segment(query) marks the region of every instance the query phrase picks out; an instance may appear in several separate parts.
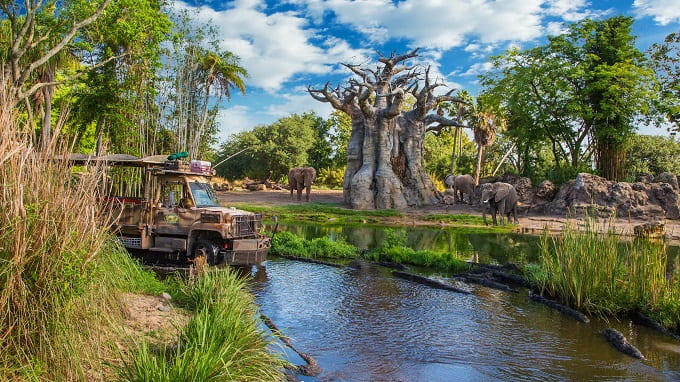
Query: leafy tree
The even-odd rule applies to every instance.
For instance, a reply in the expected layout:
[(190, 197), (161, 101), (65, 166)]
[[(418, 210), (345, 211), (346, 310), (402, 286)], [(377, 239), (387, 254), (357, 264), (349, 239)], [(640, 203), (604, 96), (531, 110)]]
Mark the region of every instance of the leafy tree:
[(316, 120), (312, 126), (314, 133), (315, 144), (308, 150), (308, 162), (309, 166), (314, 167), (318, 171), (321, 169), (328, 169), (333, 166), (332, 155), (333, 149), (330, 142), (330, 128), (333, 126), (324, 121), (320, 116), (315, 116)]
[(680, 143), (675, 138), (671, 137), (643, 135), (635, 135), (632, 139), (631, 146), (632, 148), (626, 158), (626, 167), (628, 171), (628, 180), (635, 180), (636, 176), (640, 174), (650, 174), (657, 175), (662, 172), (671, 172), (675, 174), (680, 174)]
[(675, 131), (680, 130), (680, 31), (672, 33), (665, 37), (664, 42), (660, 44), (654, 44), (650, 50), (651, 61), (661, 88), (661, 96), (659, 100), (658, 108), (674, 126)]
[[(71, 75), (67, 78), (57, 79), (57, 73), (64, 63), (76, 61), (70, 56), (75, 55), (82, 59), (85, 50), (76, 43), (96, 20), (101, 17), (112, 0), (92, 1), (72, 1), (60, 3), (38, 1), (22, 3), (7, 1), (0, 1), (0, 29), (2, 33), (0, 40), (0, 76), (2, 80), (3, 96), (0, 100), (0, 107), (6, 110), (18, 107), (23, 107), (28, 116), (29, 125), (32, 123), (34, 106), (42, 110), (42, 118), (44, 141), (50, 140), (51, 134), (50, 120), (52, 97), (55, 86), (73, 79), (77, 74)], [(90, 62), (94, 68), (102, 62)]]
[(232, 53), (221, 49), (218, 33), (213, 24), (197, 24), (192, 18), (190, 12), (181, 12), (172, 16), (175, 23), (172, 47), (165, 58), (165, 86), (159, 90), (160, 99), (158, 101), (163, 107), (161, 118), (162, 124), (169, 127), (177, 137), (175, 151), (187, 151), (193, 159), (211, 154), (211, 147), (216, 143), (215, 139), (217, 128), (215, 120), (221, 101), (229, 99), (233, 91), (245, 92), (245, 79), (248, 71), (240, 66), (240, 59)]
[(290, 168), (297, 166), (305, 166), (310, 163), (308, 153), (317, 142), (317, 136), (314, 126), (319, 123), (319, 117), (312, 112), (299, 115), (295, 114), (282, 118), (270, 125), (258, 125), (251, 131), (243, 132), (232, 135), (222, 146), (216, 159), (217, 163), (247, 147), (246, 151), (226, 161), (217, 168), (218, 174), (228, 179), (237, 179), (245, 176), (255, 179), (262, 179), (267, 175), (268, 171), (272, 170), (272, 179), (280, 179), (287, 175)]
[[(438, 134), (426, 134), (424, 142), (424, 159), (426, 171), (431, 175), (443, 181), (446, 175), (450, 173), (451, 165), (451, 154), (454, 150), (454, 135), (450, 132)], [(474, 143), (464, 131), (461, 135), (462, 143), (462, 154), (457, 160), (456, 174), (471, 174), (474, 169), (475, 163), (476, 148)]]
[[(500, 102), (506, 112), (508, 135), (516, 137), (519, 144), (549, 142), (557, 168), (564, 163), (573, 168), (580, 168), (594, 155), (600, 175), (613, 179), (621, 178), (626, 142), (634, 131), (634, 118), (650, 111), (649, 105), (654, 98), (654, 82), (652, 73), (643, 60), (643, 55), (634, 47), (634, 38), (631, 34), (632, 19), (627, 17), (615, 17), (602, 21), (585, 20), (570, 26), (568, 32), (562, 35), (549, 37), (547, 45), (523, 51), (512, 50), (492, 59), (495, 70), (481, 77), (487, 91)], [(529, 150), (518, 145), (520, 152)]]

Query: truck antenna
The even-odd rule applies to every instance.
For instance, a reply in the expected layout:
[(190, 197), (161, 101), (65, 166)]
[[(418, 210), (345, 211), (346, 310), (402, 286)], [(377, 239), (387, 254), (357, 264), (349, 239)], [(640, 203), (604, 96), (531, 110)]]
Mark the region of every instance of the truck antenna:
[(216, 164), (217, 165), (212, 166), (213, 169), (220, 165), (226, 161), (245, 151), (249, 149), (249, 147), (247, 147), (243, 149), (228, 157)]

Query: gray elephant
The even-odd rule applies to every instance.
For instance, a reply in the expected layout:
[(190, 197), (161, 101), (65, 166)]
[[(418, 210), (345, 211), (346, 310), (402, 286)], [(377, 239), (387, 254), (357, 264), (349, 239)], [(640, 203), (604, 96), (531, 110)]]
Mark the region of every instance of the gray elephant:
[(454, 193), (454, 198), (457, 202), (459, 201), (464, 202), (464, 195), (467, 194), (469, 203), (471, 202), (471, 198), (474, 191), (475, 184), (474, 179), (471, 175), (457, 175), (449, 174), (445, 179), (445, 183), (449, 189), (453, 189)]
[(483, 212), (483, 219), (485, 224), (488, 224), (486, 218), (487, 208), (492, 215), (493, 225), (497, 225), (496, 214), (500, 215), (501, 226), (505, 226), (504, 217), (506, 214), (509, 222), (511, 213), (514, 218), (514, 223), (518, 224), (517, 213), (517, 206), (519, 198), (515, 189), (511, 184), (499, 182), (482, 185), (482, 193), (481, 200)]
[(293, 191), (297, 189), (297, 200), (300, 201), (301, 200), (302, 190), (306, 188), (306, 201), (309, 202), (310, 198), (311, 187), (315, 179), (316, 175), (316, 170), (312, 167), (295, 167), (290, 170), (288, 176), (289, 180), (290, 192), (291, 199), (293, 196)]

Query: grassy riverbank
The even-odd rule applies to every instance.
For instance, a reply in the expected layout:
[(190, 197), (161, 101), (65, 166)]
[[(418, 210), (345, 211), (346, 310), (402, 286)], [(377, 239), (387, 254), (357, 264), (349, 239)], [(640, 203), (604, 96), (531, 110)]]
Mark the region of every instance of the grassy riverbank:
[(456, 253), (422, 250), (417, 251), (406, 246), (406, 239), (403, 235), (399, 235), (393, 231), (389, 232), (385, 241), (377, 248), (367, 251), (361, 251), (352, 245), (340, 240), (332, 240), (326, 237), (309, 240), (300, 237), (292, 233), (284, 231), (274, 235), (271, 253), (277, 255), (303, 257), (317, 259), (362, 259), (370, 261), (378, 261), (391, 262), (409, 265), (424, 266), (443, 271), (462, 272), (470, 269), (469, 265), (464, 261), (457, 258)]
[(526, 276), (541, 290), (565, 304), (580, 310), (604, 315), (625, 313), (629, 311), (640, 311), (659, 321), (662, 325), (677, 332), (680, 328), (680, 275), (668, 275), (667, 249), (664, 241), (644, 239), (626, 240), (617, 235), (611, 228), (608, 232), (592, 220), (587, 220), (585, 230), (578, 230), (572, 226), (568, 226), (557, 236), (543, 235), (540, 250), (540, 258), (537, 265), (526, 267)]
[(238, 277), (228, 269), (219, 269), (208, 273), (198, 278), (195, 283), (181, 285), (178, 298), (182, 305), (192, 312), (190, 321), (181, 331), (177, 342), (160, 347), (141, 341), (131, 357), (118, 371), (122, 381), (155, 382), (172, 381), (278, 381), (283, 379), (282, 371), (286, 362), (266, 350), (271, 341), (258, 327), (255, 318), (257, 314), (253, 297), (246, 289), (245, 280)]
[[(65, 161), (55, 160), (55, 154), (65, 153), (54, 143), (39, 149), (32, 145), (32, 132), (19, 127), (13, 117), (0, 110), (0, 177), (3, 186), (0, 195), (0, 331), (0, 381), (80, 381), (115, 380), (117, 373), (121, 380), (147, 381), (172, 380), (279, 380), (282, 361), (267, 352), (268, 341), (257, 328), (257, 318), (252, 296), (246, 292), (242, 281), (229, 271), (207, 277), (190, 286), (176, 280), (162, 282), (145, 270), (114, 242), (109, 231), (101, 224), (111, 218), (102, 206), (102, 179), (106, 179), (106, 169), (93, 166), (76, 176)], [(156, 295), (170, 289), (176, 300), (183, 303), (191, 317), (186, 327), (168, 334), (174, 339), (162, 354), (146, 340), (159, 333), (131, 332), (123, 295), (131, 293)]]

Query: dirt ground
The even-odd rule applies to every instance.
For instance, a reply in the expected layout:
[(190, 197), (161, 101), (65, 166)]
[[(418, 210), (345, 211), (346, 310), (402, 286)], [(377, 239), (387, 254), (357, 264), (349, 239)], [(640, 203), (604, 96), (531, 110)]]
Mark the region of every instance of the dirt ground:
[[(238, 189), (231, 191), (218, 192), (218, 196), (224, 204), (235, 203), (244, 203), (275, 206), (304, 203), (304, 193), (302, 202), (298, 202), (295, 198), (291, 199), (289, 191), (284, 190), (247, 191)], [(431, 214), (466, 214), (482, 216), (481, 209), (464, 204), (448, 205), (441, 204), (437, 205), (411, 208), (401, 211), (405, 215), (399, 219), (391, 218), (387, 219), (386, 223), (393, 223), (405, 225), (432, 225), (433, 221), (423, 221), (423, 216)], [(519, 224), (516, 232), (527, 233), (540, 233), (546, 228), (551, 231), (559, 233), (567, 223), (583, 228), (583, 219), (568, 218), (561, 216), (538, 215), (530, 214), (519, 214)], [(310, 198), (310, 202), (327, 203), (332, 203), (340, 207), (348, 208), (343, 202), (342, 190), (317, 190), (313, 189)], [(650, 222), (646, 220), (634, 219), (615, 219), (610, 222), (619, 234), (628, 236), (633, 234), (633, 227)], [(675, 242), (680, 242), (680, 221), (666, 220), (666, 237)], [(439, 225), (444, 226), (447, 224), (440, 221)], [(609, 222), (601, 228), (607, 229)]]

